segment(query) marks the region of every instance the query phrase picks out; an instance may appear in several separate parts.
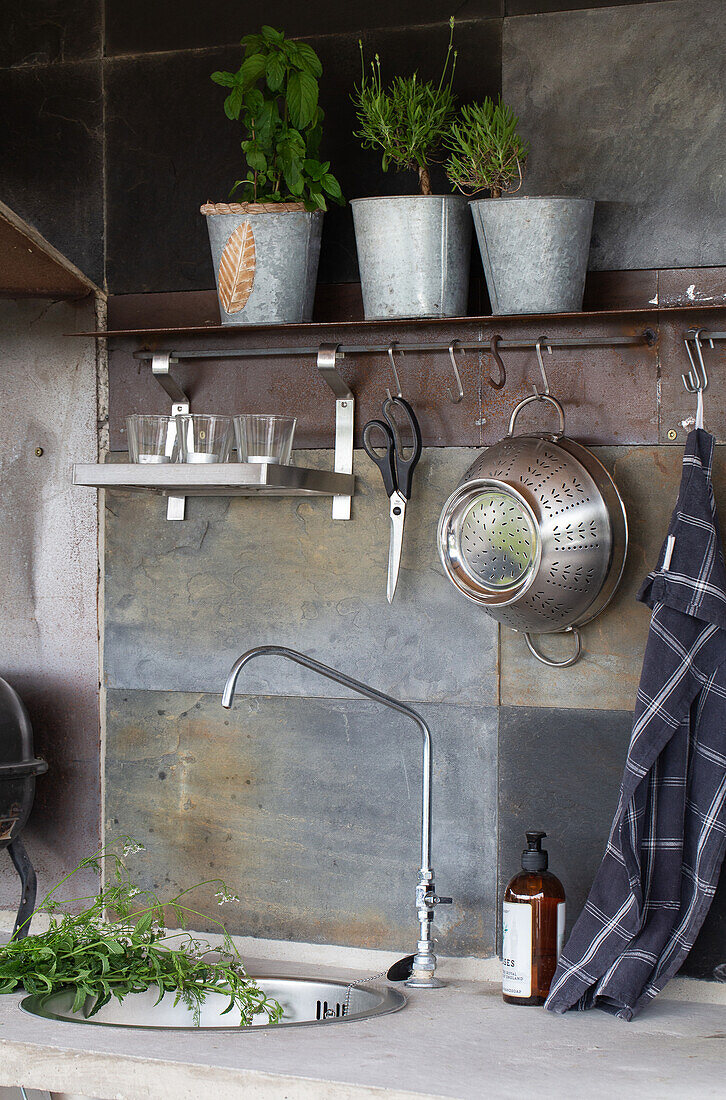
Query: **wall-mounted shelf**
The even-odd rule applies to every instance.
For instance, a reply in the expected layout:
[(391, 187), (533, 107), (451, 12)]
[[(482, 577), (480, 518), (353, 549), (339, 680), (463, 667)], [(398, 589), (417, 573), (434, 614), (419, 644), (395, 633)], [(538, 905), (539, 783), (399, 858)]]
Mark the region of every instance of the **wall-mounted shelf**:
[(354, 475), (268, 463), (230, 463), (203, 465), (176, 463), (153, 465), (130, 463), (110, 463), (106, 464), (76, 464), (73, 468), (73, 485), (108, 489), (137, 490), (153, 490), (172, 497), (217, 495), (224, 496), (350, 496), (354, 493)]
[(410, 318), (383, 320), (353, 320), (291, 323), (270, 325), (238, 325), (200, 324), (184, 326), (134, 327), (74, 334), (94, 337), (98, 339), (132, 337), (155, 339), (161, 337), (212, 335), (234, 336), (239, 339), (250, 333), (272, 333), (313, 332), (324, 339), (326, 335), (356, 329), (373, 333), (379, 330), (402, 329), (481, 324), (503, 326), (541, 322), (581, 322), (613, 319), (621, 317), (655, 317), (665, 314), (691, 313), (700, 314), (723, 312), (726, 307), (724, 302), (706, 303), (692, 302), (664, 305), (655, 302), (649, 305), (554, 314), (490, 314), (477, 316)]
[[(186, 496), (215, 495), (238, 496), (264, 495), (273, 496), (333, 496), (332, 519), (350, 519), (355, 480), (352, 473), (355, 396), (337, 371), (337, 361), (343, 357), (336, 344), (321, 344), (317, 350), (317, 370), (336, 398), (334, 472), (266, 463), (211, 463), (207, 465), (172, 463), (153, 465), (142, 463), (104, 464), (76, 464), (73, 469), (73, 484), (82, 486), (159, 491), (168, 497), (167, 520), (184, 520)], [(190, 400), (170, 371), (170, 365), (177, 360), (170, 351), (150, 353), (151, 374), (172, 401), (171, 415), (190, 413)]]

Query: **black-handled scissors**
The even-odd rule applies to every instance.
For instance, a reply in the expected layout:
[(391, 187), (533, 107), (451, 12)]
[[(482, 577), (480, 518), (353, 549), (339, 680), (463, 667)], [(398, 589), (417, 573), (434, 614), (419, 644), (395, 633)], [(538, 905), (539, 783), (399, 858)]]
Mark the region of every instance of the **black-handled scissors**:
[[(368, 455), (379, 468), (390, 503), (389, 510), (391, 524), (387, 584), (387, 597), (389, 604), (393, 601), (400, 569), (406, 506), (410, 498), (413, 473), (421, 455), (422, 445), (420, 428), (413, 409), (403, 397), (388, 397), (383, 403), (382, 410), (383, 420), (374, 419), (366, 424), (363, 431), (363, 445)], [(401, 428), (406, 430), (406, 441), (410, 433), (412, 442), (402, 443)], [(407, 457), (404, 451), (404, 447), (411, 450)], [(399, 420), (393, 415), (399, 410)]]

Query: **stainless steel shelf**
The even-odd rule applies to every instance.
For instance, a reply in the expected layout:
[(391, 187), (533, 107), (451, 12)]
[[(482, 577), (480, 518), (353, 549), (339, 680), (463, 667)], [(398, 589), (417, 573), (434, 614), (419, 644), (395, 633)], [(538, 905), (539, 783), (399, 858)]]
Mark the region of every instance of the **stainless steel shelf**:
[(75, 464), (73, 468), (73, 485), (126, 490), (155, 491), (173, 497), (200, 496), (353, 496), (355, 485), (355, 475), (314, 469), (265, 463), (188, 464), (182, 463), (158, 464), (113, 463), (109, 464)]

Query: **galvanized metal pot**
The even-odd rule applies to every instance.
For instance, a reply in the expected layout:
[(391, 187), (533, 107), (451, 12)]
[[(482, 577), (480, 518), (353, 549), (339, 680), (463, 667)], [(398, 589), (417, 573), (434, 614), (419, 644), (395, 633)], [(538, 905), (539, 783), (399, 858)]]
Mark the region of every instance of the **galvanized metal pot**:
[(311, 320), (320, 249), (323, 212), (307, 212), (301, 203), (281, 204), (209, 203), (201, 206), (201, 212), (206, 215), (222, 321), (224, 325), (294, 323)]
[(467, 201), (463, 196), (433, 196), (415, 195), (351, 200), (355, 230), (365, 318), (370, 320), (419, 317), (462, 316), (466, 314), (469, 278), (471, 222), (466, 209)]
[(594, 206), (594, 200), (563, 197), (513, 197), (473, 200), (470, 204), (484, 268), (493, 314), (512, 314), (574, 312), (581, 310), (590, 244)]

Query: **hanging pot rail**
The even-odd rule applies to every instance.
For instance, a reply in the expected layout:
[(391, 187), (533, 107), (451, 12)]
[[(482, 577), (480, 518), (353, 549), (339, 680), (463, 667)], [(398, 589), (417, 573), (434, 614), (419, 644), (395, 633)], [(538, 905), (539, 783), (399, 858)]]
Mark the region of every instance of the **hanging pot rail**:
[[(570, 338), (499, 339), (497, 343), (498, 350), (523, 350), (536, 348), (537, 344), (549, 348), (578, 348), (620, 346), (652, 346), (656, 338), (655, 331), (646, 328), (641, 334), (630, 336), (577, 337)], [(244, 347), (209, 349), (203, 348), (164, 352), (169, 355), (171, 361), (184, 359), (271, 358), (308, 355), (317, 357), (320, 344), (273, 347)], [(391, 346), (391, 340), (384, 343), (352, 345), (338, 345), (338, 355), (386, 354)], [(426, 343), (420, 342), (402, 343), (396, 341), (396, 351), (411, 352), (435, 351), (448, 352), (452, 341)], [(489, 338), (478, 341), (458, 341), (456, 351), (491, 351)], [(151, 360), (160, 353), (147, 350), (134, 351), (134, 357), (141, 360)]]

